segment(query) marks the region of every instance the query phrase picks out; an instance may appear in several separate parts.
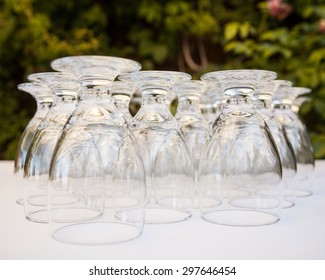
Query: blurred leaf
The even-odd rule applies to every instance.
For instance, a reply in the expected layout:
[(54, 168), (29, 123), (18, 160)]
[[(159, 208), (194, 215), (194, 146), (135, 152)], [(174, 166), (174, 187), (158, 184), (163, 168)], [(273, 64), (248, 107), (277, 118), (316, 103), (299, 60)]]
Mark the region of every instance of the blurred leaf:
[(301, 105), (299, 112), (301, 115), (305, 115), (312, 111), (313, 107), (314, 107), (314, 103), (309, 101), (310, 102), (306, 102)]
[(99, 25), (103, 27), (106, 27), (108, 23), (108, 20), (107, 15), (105, 15), (101, 8), (98, 4), (94, 4), (83, 16), (83, 18), (87, 23), (90, 26)]
[(325, 135), (311, 135), (311, 139), (313, 144), (314, 150), (315, 148), (315, 157), (318, 158), (325, 158)]
[(288, 42), (295, 39), (291, 39), (288, 33), (288, 30), (284, 28), (279, 28), (274, 30), (269, 30), (262, 33), (260, 37), (260, 40), (265, 41), (277, 42), (283, 44), (281, 45), (285, 45), (293, 42)]
[(280, 55), (287, 59), (289, 59), (291, 56), (292, 55), (292, 51), (289, 49), (284, 48), (274, 44), (267, 43), (263, 43), (259, 45), (258, 45), (257, 49), (260, 51), (265, 59), (269, 59), (271, 56), (279, 54)]
[(226, 52), (234, 51), (238, 43), (239, 42), (233, 41), (228, 43), (227, 43), (224, 48)]
[(308, 60), (312, 63), (317, 64), (321, 63), (321, 61), (325, 59), (325, 46), (324, 48), (316, 49), (312, 51), (308, 58)]
[(36, 14), (31, 18), (29, 22), (30, 26), (31, 34), (34, 40), (39, 39), (42, 35), (43, 34), (47, 32), (51, 25), (50, 20), (46, 15), (42, 14)]
[(308, 66), (301, 64), (301, 66), (297, 68), (295, 74), (297, 78), (303, 85), (311, 88), (315, 88), (319, 85), (320, 81), (319, 79), (318, 72), (317, 68)]
[(302, 13), (302, 15), (304, 18), (308, 18), (314, 14), (314, 7), (312, 6), (308, 6), (306, 7), (305, 7)]
[(232, 40), (236, 36), (238, 32), (240, 27), (240, 23), (236, 22), (230, 22), (225, 25), (224, 36), (226, 41), (228, 41)]
[(156, 23), (161, 21), (162, 19), (162, 6), (156, 1), (142, 1), (139, 7), (139, 16), (143, 17), (147, 22), (152, 23)]
[(252, 31), (252, 28), (249, 22), (244, 22), (244, 23), (240, 25), (239, 30), (240, 37), (243, 39), (246, 39)]
[(161, 44), (155, 44), (152, 49), (153, 53), (153, 57), (156, 63), (162, 63), (167, 57), (168, 53), (168, 49), (165, 45)]
[(320, 114), (323, 114), (325, 111), (325, 103), (323, 102), (317, 102), (314, 104), (314, 108), (316, 111), (317, 112)]

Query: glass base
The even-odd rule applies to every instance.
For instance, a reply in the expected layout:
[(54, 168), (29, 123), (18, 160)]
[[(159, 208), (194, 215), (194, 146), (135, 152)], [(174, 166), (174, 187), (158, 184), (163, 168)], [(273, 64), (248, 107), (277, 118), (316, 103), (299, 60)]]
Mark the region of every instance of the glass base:
[(27, 199), (28, 204), (34, 206), (41, 206), (39, 207), (46, 206), (47, 204), (47, 196), (46, 194), (42, 194), (40, 195), (36, 195), (28, 196)]
[(103, 212), (102, 209), (94, 209), (82, 207), (70, 207), (72, 208), (65, 207), (61, 207), (59, 208), (52, 208), (50, 211), (50, 218), (52, 222), (57, 223), (71, 223), (84, 222), (95, 219), (102, 216)]
[(244, 226), (242, 227), (259, 226), (273, 224), (279, 221), (281, 219), (276, 215), (262, 211), (248, 210), (237, 210), (231, 209), (233, 210), (220, 210), (208, 212), (202, 214), (202, 218), (206, 221), (217, 224), (221, 225), (234, 226)]
[[(23, 202), (23, 205), (27, 208), (26, 213), (26, 219), (33, 222), (44, 223), (48, 223), (48, 212), (46, 203), (47, 201), (47, 196), (45, 195), (36, 195), (28, 198), (28, 201)], [(52, 205), (58, 206), (63, 205), (71, 205), (79, 201), (79, 199), (74, 197), (66, 196), (57, 196), (55, 197), (51, 197), (51, 201)], [(55, 208), (58, 212), (65, 208)], [(68, 212), (69, 213), (71, 213), (73, 208), (70, 208)], [(75, 210), (76, 213), (79, 210)], [(61, 214), (57, 214), (55, 215), (59, 215)], [(66, 214), (66, 212), (63, 213)], [(35, 209), (37, 210), (32, 210)]]
[(234, 199), (230, 201), (229, 202), (230, 205), (237, 207), (249, 209), (251, 210), (256, 209), (263, 211), (263, 210), (280, 208), (281, 204), (281, 200), (272, 198), (258, 197), (250, 197), (252, 198), (247, 197), (249, 198), (244, 198)]
[[(50, 202), (53, 206), (56, 205), (58, 206), (74, 204), (80, 201), (80, 198), (74, 196), (68, 195), (54, 195), (50, 197)], [(47, 195), (46, 197), (46, 203), (47, 201)]]
[(80, 223), (64, 226), (56, 230), (52, 234), (52, 236), (55, 240), (66, 243), (80, 245), (101, 245), (119, 243), (131, 240), (136, 238), (141, 235), (142, 231), (138, 228), (132, 225), (119, 223), (99, 223)]
[[(290, 208), (294, 206), (295, 205), (296, 197), (296, 191), (292, 189), (285, 189), (284, 191), (283, 189), (282, 207), (284, 209)], [(275, 200), (276, 195), (271, 191), (272, 192), (259, 192), (256, 194), (260, 195), (263, 200), (267, 197), (271, 198), (271, 200), (273, 196)], [(279, 199), (278, 200), (279, 202)]]
[(282, 203), (282, 209), (286, 209), (291, 208), (294, 206), (295, 206), (295, 201), (288, 200), (284, 199)]
[(41, 223), (48, 223), (48, 216), (46, 203), (47, 201), (47, 196), (45, 195), (32, 195), (34, 196), (25, 197), (24, 198), (23, 204), (25, 209), (25, 215), (27, 220), (32, 222)]
[(298, 198), (302, 198), (312, 196), (313, 192), (312, 194), (312, 191), (307, 190), (297, 189), (296, 192), (296, 197)]
[(21, 205), (23, 206), (24, 204), (23, 198), (20, 198), (16, 200), (16, 204)]
[(184, 221), (189, 219), (192, 215), (190, 211), (180, 209), (166, 208), (146, 208), (145, 213), (145, 223), (148, 224), (161, 224), (174, 223)]
[(43, 210), (38, 210), (29, 212), (26, 214), (26, 218), (28, 221), (40, 223), (48, 223), (48, 214), (47, 209), (41, 209)]

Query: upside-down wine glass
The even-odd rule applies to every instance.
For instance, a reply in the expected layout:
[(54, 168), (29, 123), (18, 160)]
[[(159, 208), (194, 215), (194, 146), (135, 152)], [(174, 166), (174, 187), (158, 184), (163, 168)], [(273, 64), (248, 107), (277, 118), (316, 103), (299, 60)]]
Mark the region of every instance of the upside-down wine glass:
[[(67, 243), (82, 244), (110, 244), (134, 239), (142, 233), (144, 221), (144, 213), (146, 189), (144, 167), (135, 142), (125, 119), (115, 106), (109, 90), (116, 76), (120, 74), (139, 70), (142, 66), (134, 61), (122, 58), (103, 56), (74, 56), (56, 59), (51, 63), (52, 68), (59, 71), (71, 71), (80, 81), (82, 89), (80, 103), (68, 122), (58, 143), (51, 164), (49, 189), (48, 193), (50, 230), (54, 239)], [(75, 202), (68, 205), (64, 201), (68, 198)]]
[(53, 104), (45, 117), (41, 122), (30, 146), (27, 153), (24, 171), (23, 190), (23, 196), (25, 213), (25, 217), (30, 221), (48, 223), (47, 206), (47, 185), (51, 159), (57, 142), (62, 132), (63, 127), (72, 113), (76, 108), (78, 101), (78, 94), (79, 84), (71, 74), (55, 72), (45, 72), (43, 73), (35, 73), (28, 76), (29, 80), (45, 85), (50, 88), (54, 95)]
[(202, 151), (210, 137), (211, 130), (209, 125), (202, 114), (200, 108), (200, 98), (206, 90), (208, 83), (203, 81), (191, 80), (187, 81), (176, 82), (172, 87), (172, 91), (175, 92), (178, 98), (178, 104), (175, 116), (176, 119), (179, 123), (180, 129), (184, 136), (187, 145), (190, 151), (194, 164), (194, 169), (195, 175), (194, 180), (195, 184), (194, 207), (198, 209), (198, 189), (197, 191), (198, 173), (199, 162)]
[(262, 118), (257, 115), (252, 103), (252, 95), (258, 83), (262, 81), (270, 81), (276, 78), (276, 73), (263, 70), (227, 70), (207, 73), (200, 78), (218, 83), (223, 89), (227, 98), (227, 105), (213, 126), (212, 138), (204, 150), (200, 161), (199, 178), (200, 210), (203, 219), (210, 222), (224, 225), (241, 226), (254, 226), (271, 224), (277, 222), (280, 218), (282, 200), (281, 179), (282, 173), (280, 160), (273, 139)]
[(53, 95), (50, 89), (42, 84), (36, 83), (22, 83), (18, 85), (18, 89), (22, 91), (26, 92), (30, 94), (34, 97), (36, 101), (37, 107), (36, 111), (34, 115), (27, 125), (25, 129), (20, 138), (16, 152), (15, 160), (14, 165), (14, 174), (17, 179), (15, 183), (16, 189), (16, 200), (17, 204), (23, 205), (22, 191), (23, 177), (25, 162), (28, 149), (33, 139), (39, 125), (42, 120), (48, 112), (52, 104), (53, 100)]
[(301, 121), (296, 113), (293, 112), (291, 108), (295, 99), (299, 96), (310, 92), (310, 88), (298, 87), (293, 87), (281, 84), (281, 80), (275, 93), (273, 99), (274, 109), (274, 114), (276, 118), (284, 127), (291, 145), (292, 145), (296, 160), (297, 166), (297, 172), (295, 177), (290, 186), (296, 190), (296, 197), (306, 197), (312, 195), (312, 185), (307, 181), (312, 176), (314, 168), (314, 161), (313, 148), (308, 133), (307, 129)]
[(314, 148), (308, 134), (308, 129), (302, 119), (301, 119), (299, 114), (300, 108), (304, 103), (309, 102), (313, 99), (305, 94), (311, 94), (311, 89), (308, 93), (307, 90), (307, 88), (303, 93), (302, 95), (299, 94), (293, 101), (291, 108), (292, 111), (296, 114), (298, 118), (301, 122), (304, 128), (305, 134), (307, 138), (305, 141), (308, 143), (311, 150), (311, 152), (314, 156)]
[(147, 195), (147, 203), (145, 217), (145, 223), (170, 223), (183, 221), (189, 219), (191, 216), (193, 193), (193, 184), (194, 174), (193, 163), (183, 135), (178, 126), (178, 122), (170, 112), (166, 99), (171, 87), (176, 81), (188, 80), (192, 77), (186, 73), (171, 71), (141, 71), (118, 77), (122, 80), (131, 80), (140, 88), (142, 95), (142, 104), (139, 110), (133, 119), (132, 129), (140, 150), (145, 166), (148, 190)]
[[(304, 96), (299, 96), (296, 98), (295, 98), (291, 107), (291, 110), (297, 115), (300, 120), (300, 114), (299, 114), (301, 106), (306, 103), (308, 103), (312, 101), (312, 98), (308, 96), (302, 95)], [(313, 143), (310, 143), (310, 147), (313, 155), (315, 153), (314, 148), (312, 144)], [(305, 129), (305, 131), (309, 131), (308, 130), (304, 122), (301, 120), (303, 125)], [(310, 139), (307, 139), (307, 141), (310, 141)]]
[[(277, 148), (278, 153), (281, 161), (282, 169), (283, 200), (282, 208), (287, 208), (291, 207), (295, 205), (296, 198), (296, 194), (295, 190), (291, 188), (291, 181), (293, 180), (296, 173), (297, 169), (296, 161), (293, 149), (287, 137), (286, 132), (284, 128), (280, 122), (274, 117), (274, 111), (272, 106), (272, 102), (273, 92), (275, 86), (273, 82), (268, 82), (264, 83), (259, 83), (254, 93), (254, 105), (259, 115), (261, 115), (271, 133)], [(287, 81), (290, 86), (291, 82)]]

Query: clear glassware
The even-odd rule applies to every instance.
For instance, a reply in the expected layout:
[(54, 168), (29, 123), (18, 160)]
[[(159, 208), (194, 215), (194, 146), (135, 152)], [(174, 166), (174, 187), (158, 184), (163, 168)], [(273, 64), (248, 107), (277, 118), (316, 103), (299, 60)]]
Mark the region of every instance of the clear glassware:
[(23, 192), (25, 216), (29, 221), (47, 223), (48, 219), (47, 210), (47, 191), (48, 177), (51, 159), (57, 142), (61, 134), (63, 127), (72, 113), (76, 108), (78, 101), (78, 94), (79, 84), (71, 74), (52, 72), (45, 72), (32, 74), (28, 76), (28, 80), (45, 85), (50, 88), (54, 95), (53, 103), (45, 118), (40, 122), (36, 133), (28, 150), (24, 169)]
[[(126, 73), (139, 70), (142, 66), (134, 61), (122, 58), (102, 56), (76, 56), (60, 58), (53, 61), (51, 65), (53, 69), (60, 71), (70, 71), (77, 76), (82, 88), (81, 101), (69, 120), (57, 145), (51, 164), (48, 197), (48, 207), (50, 230), (54, 239), (67, 243), (82, 244), (110, 244), (130, 240), (139, 236), (143, 231), (146, 187), (144, 166), (132, 134), (125, 119), (116, 107), (109, 90), (116, 76), (121, 73)], [(66, 205), (67, 199), (74, 202)]]
[[(268, 82), (264, 83), (260, 83), (257, 87), (254, 93), (254, 105), (258, 113), (264, 120), (271, 134), (276, 145), (279, 156), (281, 161), (282, 169), (283, 200), (282, 208), (287, 208), (291, 207), (295, 205), (296, 197), (296, 191), (291, 186), (291, 181), (293, 180), (297, 170), (297, 166), (293, 148), (288, 138), (285, 130), (281, 123), (274, 117), (274, 112), (272, 102), (273, 92), (276, 85), (272, 82)], [(289, 86), (292, 83), (288, 81), (283, 81), (283, 83), (287, 83)]]
[(223, 89), (227, 98), (227, 105), (213, 126), (212, 138), (202, 153), (199, 170), (199, 188), (201, 217), (205, 220), (217, 224), (236, 226), (254, 226), (271, 224), (277, 222), (280, 218), (282, 202), (282, 191), (281, 186), (282, 168), (275, 144), (263, 120), (257, 115), (252, 103), (252, 96), (257, 84), (263, 81), (270, 81), (276, 78), (276, 73), (263, 70), (230, 70), (211, 72), (203, 75), (201, 79), (218, 83)]
[(130, 101), (132, 97), (136, 90), (136, 88), (134, 84), (130, 82), (120, 81), (114, 81), (110, 89), (110, 91), (114, 100), (114, 103), (117, 108), (123, 115), (126, 119), (129, 124), (131, 124), (133, 117), (130, 112), (129, 105), (130, 105)]
[[(137, 87), (133, 95), (132, 96), (130, 104), (137, 108), (136, 112), (139, 110), (142, 104), (142, 96), (141, 89), (140, 91)], [(171, 91), (170, 91), (168, 95), (167, 95), (165, 100), (166, 104), (171, 111), (172, 103), (177, 99), (177, 95)]]
[(314, 156), (314, 148), (308, 134), (308, 129), (302, 119), (301, 119), (299, 114), (300, 108), (304, 103), (309, 102), (311, 101), (311, 97), (305, 95), (311, 93), (311, 91), (307, 92), (307, 89), (305, 93), (304, 91), (303, 96), (299, 95), (294, 99), (292, 104), (291, 109), (297, 116), (300, 120), (306, 132), (305, 134), (307, 138), (307, 139), (304, 140), (309, 143), (309, 146), (311, 150), (311, 152)]
[(34, 97), (36, 101), (37, 107), (36, 111), (34, 115), (27, 125), (25, 129), (20, 138), (16, 152), (15, 160), (14, 165), (14, 172), (16, 179), (15, 185), (16, 187), (16, 201), (18, 205), (23, 205), (22, 191), (23, 177), (25, 162), (28, 149), (34, 137), (38, 127), (40, 123), (47, 113), (52, 105), (53, 99), (53, 95), (50, 89), (47, 87), (38, 83), (23, 83), (18, 85), (18, 89), (28, 93)]
[(295, 189), (297, 197), (306, 197), (312, 195), (312, 184), (308, 184), (308, 179), (312, 176), (314, 168), (314, 159), (313, 148), (308, 133), (307, 129), (301, 121), (296, 113), (293, 112), (291, 108), (295, 99), (299, 96), (310, 92), (310, 88), (294, 87), (282, 85), (280, 81), (273, 98), (274, 114), (275, 118), (282, 124), (285, 129), (288, 138), (293, 148), (297, 164), (297, 172), (295, 177), (290, 186)]
[(188, 80), (192, 77), (186, 73), (170, 71), (140, 71), (126, 75), (119, 76), (119, 80), (132, 80), (141, 91), (142, 95), (142, 104), (139, 110), (133, 119), (132, 128), (145, 166), (147, 185), (147, 201), (145, 217), (145, 223), (170, 223), (183, 221), (189, 219), (191, 215), (194, 187), (193, 183), (194, 179), (194, 173), (193, 164), (188, 147), (185, 142), (184, 136), (179, 128), (177, 121), (170, 111), (166, 99), (171, 87), (176, 81)]
[(226, 105), (226, 98), (223, 91), (219, 85), (214, 83), (209, 83), (206, 90), (204, 92), (201, 97), (200, 102), (200, 108), (203, 115), (211, 128), (216, 120), (219, 116), (225, 107)]
[[(302, 119), (301, 119), (299, 114), (300, 110), (300, 107), (305, 103), (311, 102), (312, 100), (312, 98), (308, 96), (305, 96), (305, 93), (303, 96), (299, 96), (296, 98), (295, 98), (291, 107), (291, 109), (298, 117), (301, 120), (303, 127), (304, 125), (305, 131), (309, 132), (305, 124)], [(311, 152), (314, 156), (315, 153), (314, 148), (311, 142), (310, 145)], [(310, 139), (306, 139), (307, 142), (311, 140)], [(308, 133), (307, 134), (308, 136)]]
[(175, 116), (176, 119), (179, 123), (180, 129), (184, 136), (187, 145), (191, 153), (192, 158), (194, 162), (195, 184), (194, 207), (198, 209), (198, 189), (197, 191), (198, 173), (199, 162), (202, 151), (210, 138), (211, 130), (209, 125), (202, 114), (200, 108), (200, 97), (206, 90), (208, 83), (203, 81), (191, 80), (187, 81), (176, 82), (172, 87), (172, 91), (175, 92), (178, 98), (178, 104)]

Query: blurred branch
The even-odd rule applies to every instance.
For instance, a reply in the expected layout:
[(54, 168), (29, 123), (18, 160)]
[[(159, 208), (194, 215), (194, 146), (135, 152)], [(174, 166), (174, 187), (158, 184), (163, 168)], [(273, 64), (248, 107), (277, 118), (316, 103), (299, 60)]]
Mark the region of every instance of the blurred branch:
[(205, 47), (202, 41), (200, 40), (196, 41), (198, 53), (199, 54), (200, 64), (196, 63), (193, 58), (190, 43), (188, 37), (184, 36), (183, 35), (182, 44), (182, 49), (185, 62), (190, 69), (199, 72), (206, 70), (208, 66), (208, 60)]

